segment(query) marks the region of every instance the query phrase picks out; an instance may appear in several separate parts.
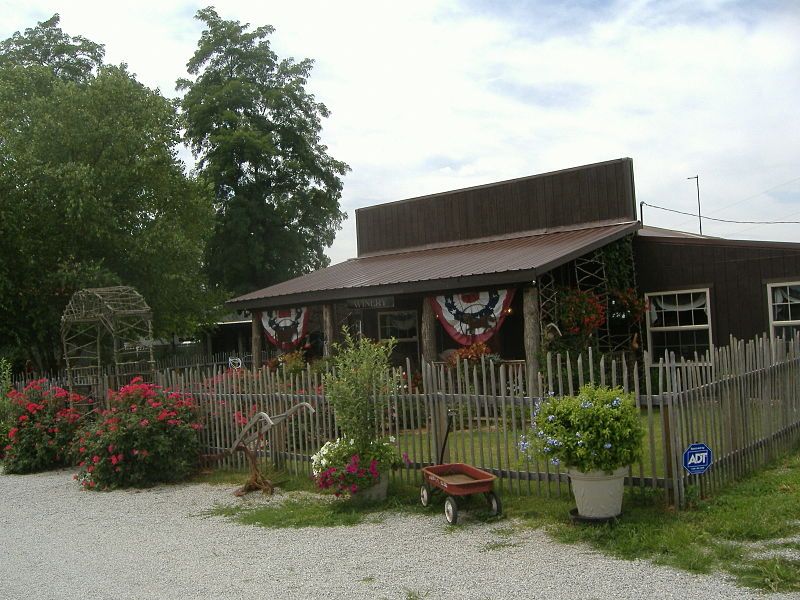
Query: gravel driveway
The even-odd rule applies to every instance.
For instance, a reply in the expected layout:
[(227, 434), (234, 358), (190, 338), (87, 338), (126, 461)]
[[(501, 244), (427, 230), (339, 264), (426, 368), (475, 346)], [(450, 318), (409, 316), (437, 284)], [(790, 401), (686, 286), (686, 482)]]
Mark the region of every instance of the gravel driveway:
[[(448, 531), (441, 515), (389, 515), (382, 521), (350, 527), (272, 530), (235, 524), (222, 518), (200, 516), (216, 503), (239, 503), (228, 487), (197, 484), (104, 493), (82, 492), (67, 471), (27, 476), (0, 475), (0, 599), (163, 599), (428, 598), (504, 599), (508, 598), (657, 599), (718, 598), (727, 600), (762, 597), (716, 577), (692, 575), (640, 561), (630, 562), (611, 559), (577, 546), (557, 545), (540, 532), (528, 530), (503, 538), (509, 523), (469, 523)], [(490, 549), (500, 541), (516, 545)], [(249, 502), (276, 501), (257, 498)]]

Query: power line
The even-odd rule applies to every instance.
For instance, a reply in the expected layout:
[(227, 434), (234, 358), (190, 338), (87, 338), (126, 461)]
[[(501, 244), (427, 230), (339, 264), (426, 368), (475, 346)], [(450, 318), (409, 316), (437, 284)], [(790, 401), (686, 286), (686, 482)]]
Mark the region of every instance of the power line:
[[(726, 223), (741, 224), (765, 225), (774, 224), (800, 224), (800, 221), (747, 221), (723, 219), (705, 216), (703, 216), (704, 219)], [(641, 202), (641, 205), (650, 207), (670, 212), (695, 217), (699, 216), (695, 214), (668, 208), (650, 204), (645, 202)]]
[[(778, 184), (767, 189), (742, 199), (713, 210), (708, 213), (710, 214), (714, 214), (726, 209), (740, 204), (768, 193), (782, 187), (800, 180), (800, 176)], [(692, 222), (689, 220), (677, 224), (680, 226), (690, 222)], [(698, 215), (691, 214), (691, 216), (695, 217)], [(709, 219), (711, 217), (703, 217)]]

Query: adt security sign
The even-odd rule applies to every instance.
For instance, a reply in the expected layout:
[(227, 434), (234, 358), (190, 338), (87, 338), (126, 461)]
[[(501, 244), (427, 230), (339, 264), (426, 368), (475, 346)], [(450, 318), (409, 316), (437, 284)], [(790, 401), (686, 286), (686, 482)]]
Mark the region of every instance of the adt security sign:
[(703, 474), (710, 466), (712, 462), (712, 451), (705, 443), (696, 443), (690, 445), (683, 454), (683, 467), (691, 474)]

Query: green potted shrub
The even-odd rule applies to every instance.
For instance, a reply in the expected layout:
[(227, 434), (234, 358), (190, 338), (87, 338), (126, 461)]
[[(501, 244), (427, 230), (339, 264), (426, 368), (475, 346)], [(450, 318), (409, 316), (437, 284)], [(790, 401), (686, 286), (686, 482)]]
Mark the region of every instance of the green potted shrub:
[(641, 457), (644, 432), (632, 394), (626, 394), (620, 389), (588, 385), (581, 388), (577, 396), (549, 397), (538, 406), (530, 434), (521, 443), (523, 450), (544, 457), (554, 465), (564, 465), (568, 470), (579, 516), (590, 519), (605, 519), (618, 516), (621, 512), (624, 479), (629, 467)]
[(332, 363), (333, 370), (324, 377), (326, 397), (333, 407), (341, 435), (339, 439), (327, 443), (312, 458), (313, 471), (318, 485), (324, 489), (333, 488), (337, 494), (348, 494), (356, 500), (380, 500), (386, 497), (388, 482), (388, 470), (396, 466), (400, 460), (392, 440), (387, 441), (377, 438), (377, 416), (386, 410), (386, 385), (390, 368), (389, 358), (394, 342), (374, 342), (366, 338), (355, 340), (345, 331), (343, 344), (334, 344)]

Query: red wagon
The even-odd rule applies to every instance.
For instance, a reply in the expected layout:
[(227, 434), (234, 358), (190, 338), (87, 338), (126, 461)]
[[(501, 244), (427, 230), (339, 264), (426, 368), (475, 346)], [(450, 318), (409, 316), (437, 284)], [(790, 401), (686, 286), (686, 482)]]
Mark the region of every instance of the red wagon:
[(462, 463), (448, 463), (422, 468), (424, 482), (420, 490), (420, 499), (423, 506), (429, 506), (433, 491), (440, 490), (446, 494), (445, 505), (445, 516), (448, 523), (453, 525), (457, 523), (458, 517), (458, 504), (455, 497), (463, 497), (483, 493), (488, 501), (490, 514), (493, 516), (501, 514), (502, 510), (500, 499), (493, 490), (495, 476), (475, 467)]

